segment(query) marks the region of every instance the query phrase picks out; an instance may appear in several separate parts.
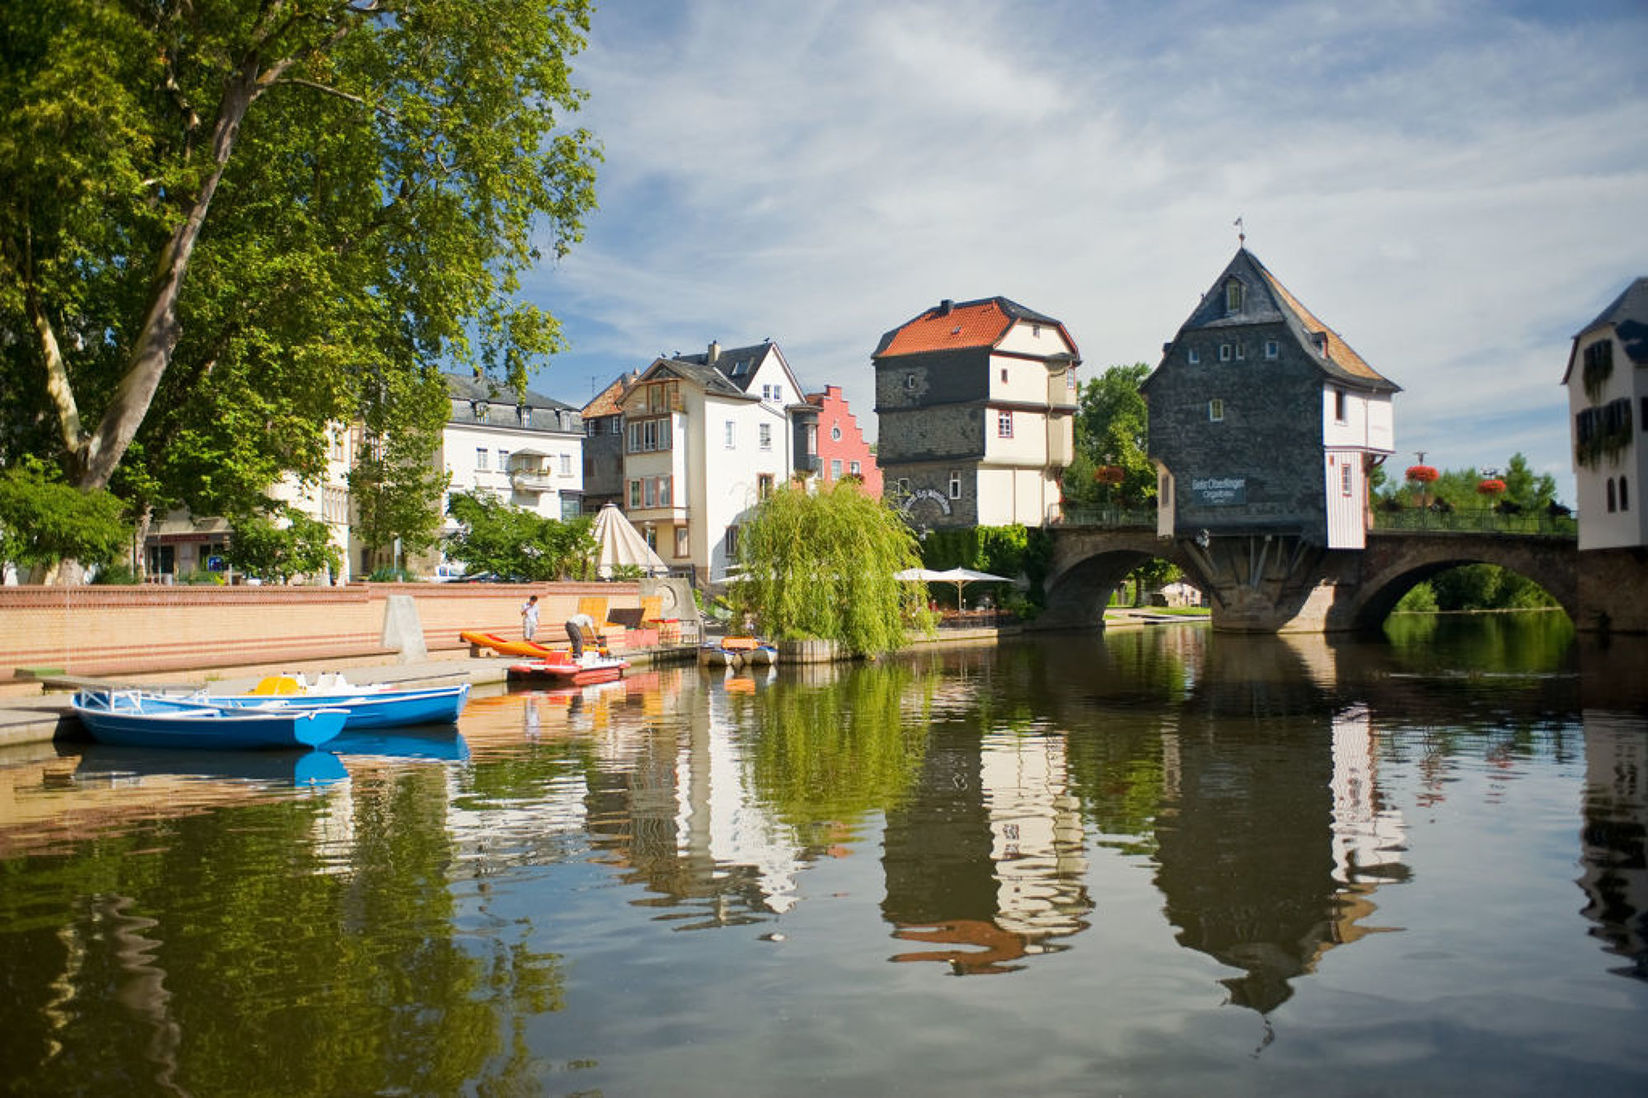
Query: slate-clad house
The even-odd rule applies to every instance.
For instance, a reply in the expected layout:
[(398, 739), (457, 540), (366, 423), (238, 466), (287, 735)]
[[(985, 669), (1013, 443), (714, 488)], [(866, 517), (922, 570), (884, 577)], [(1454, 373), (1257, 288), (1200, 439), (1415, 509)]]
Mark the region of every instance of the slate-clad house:
[(1304, 307), (1249, 250), (1242, 246), (1164, 351), (1162, 361), (1141, 387), (1149, 407), (1149, 452), (1159, 471), (1159, 534), (1196, 537), (1229, 531), (1296, 535), (1302, 543), (1329, 548), (1363, 548), (1368, 521), (1368, 472), (1394, 451), (1392, 396), (1400, 388), (1374, 370), (1342, 338)]
[(1648, 278), (1638, 278), (1575, 337), (1563, 381), (1568, 390), (1579, 518), (1579, 549), (1584, 550), (1648, 546), (1648, 520), (1640, 493), (1648, 473), (1648, 447), (1640, 443), (1641, 432), (1648, 431)]
[(898, 500), (913, 522), (930, 527), (1023, 524), (1037, 527), (1060, 518), (1060, 477), (1073, 455), (1079, 350), (1062, 323), (1000, 296), (964, 302), (943, 301), (883, 336), (873, 355), (879, 432), (877, 458), (887, 494)]

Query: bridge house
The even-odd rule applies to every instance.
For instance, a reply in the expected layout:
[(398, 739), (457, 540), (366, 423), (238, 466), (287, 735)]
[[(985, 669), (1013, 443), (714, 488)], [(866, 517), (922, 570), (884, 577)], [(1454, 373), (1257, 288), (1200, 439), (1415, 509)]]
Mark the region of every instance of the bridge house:
[(1079, 351), (1063, 323), (1000, 296), (962, 302), (945, 300), (884, 335), (873, 354), (879, 434), (878, 453), (886, 494), (896, 498), (912, 522), (926, 527), (1044, 525), (1060, 518), (1060, 477), (1073, 456)]
[(1242, 246), (1164, 351), (1161, 362), (1142, 385), (1149, 409), (1149, 454), (1159, 470), (1159, 535), (1195, 538), (1202, 545), (1223, 533), (1287, 535), (1304, 544), (1333, 549), (1363, 549), (1368, 525), (1368, 473), (1394, 451), (1392, 396), (1400, 388), (1374, 370), (1342, 338), (1301, 304), (1249, 250)]

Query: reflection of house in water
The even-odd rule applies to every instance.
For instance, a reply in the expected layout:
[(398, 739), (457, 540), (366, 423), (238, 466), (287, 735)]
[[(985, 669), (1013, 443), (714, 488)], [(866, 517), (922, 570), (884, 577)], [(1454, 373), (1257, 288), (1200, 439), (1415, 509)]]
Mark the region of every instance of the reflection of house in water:
[(1217, 638), (1209, 651), (1209, 674), (1184, 710), (1178, 731), (1164, 735), (1164, 756), (1178, 771), (1170, 776), (1158, 832), (1158, 882), (1181, 943), (1245, 972), (1225, 981), (1233, 1002), (1266, 1014), (1292, 996), (1291, 979), (1312, 970), (1324, 951), (1369, 932), (1356, 923), (1373, 909), (1368, 895), (1378, 882), (1406, 875), (1390, 856), (1402, 847), (1402, 823), (1379, 799), (1371, 728), (1365, 711), (1351, 708), (1335, 718), (1321, 683), (1304, 674), (1294, 651), (1274, 637)]
[(1087, 865), (1078, 801), (1069, 788), (1063, 736), (1004, 732), (980, 736), (973, 728), (947, 721), (933, 724), (918, 785), (900, 807), (888, 814), (884, 841), (887, 893), (882, 909), (900, 939), (946, 947), (899, 953), (894, 961), (946, 961), (957, 974), (1000, 973), (1023, 967), (1010, 962), (1057, 948), (1052, 941), (1080, 932), (1092, 907), (1084, 881)]
[(1604, 942), (1607, 950), (1626, 959), (1627, 964), (1616, 972), (1648, 980), (1648, 787), (1648, 725), (1635, 714), (1588, 709), (1583, 712), (1587, 778), (1582, 839), (1583, 873), (1578, 883), (1589, 899), (1582, 913), (1595, 924), (1590, 932)]

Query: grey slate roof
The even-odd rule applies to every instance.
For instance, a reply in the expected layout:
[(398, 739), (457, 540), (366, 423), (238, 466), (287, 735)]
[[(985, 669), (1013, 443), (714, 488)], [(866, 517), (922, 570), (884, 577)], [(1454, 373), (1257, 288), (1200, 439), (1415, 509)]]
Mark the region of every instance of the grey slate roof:
[(1575, 336), (1575, 342), (1603, 327), (1612, 326), (1626, 354), (1636, 367), (1648, 365), (1648, 277), (1638, 277), (1606, 308)]
[[(1376, 371), (1351, 348), (1340, 335), (1317, 318), (1245, 247), (1241, 247), (1179, 330), (1175, 343), (1189, 331), (1226, 329), (1283, 322), (1325, 375), (1356, 387), (1387, 392), (1400, 392), (1400, 387)], [(1244, 286), (1243, 309), (1233, 314), (1226, 312), (1225, 286), (1234, 277)], [(1326, 341), (1326, 356), (1315, 353), (1317, 336)]]
[(501, 405), (520, 406), (578, 412), (577, 408), (569, 404), (530, 390), (517, 394), (505, 387), (485, 379), (478, 380), (459, 374), (443, 373), (449, 396), (455, 399), (471, 401), (484, 401)]

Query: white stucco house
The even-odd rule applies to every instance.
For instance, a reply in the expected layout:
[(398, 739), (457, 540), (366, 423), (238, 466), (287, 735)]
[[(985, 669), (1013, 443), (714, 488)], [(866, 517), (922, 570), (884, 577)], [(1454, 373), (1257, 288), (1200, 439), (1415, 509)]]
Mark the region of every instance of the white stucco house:
[(1639, 277), (1575, 336), (1563, 380), (1568, 392), (1577, 493), (1580, 550), (1623, 548), (1648, 545), (1648, 519), (1641, 494), (1648, 471), (1648, 448), (1641, 443), (1641, 433), (1648, 428), (1648, 277)]
[(691, 573), (701, 585), (725, 582), (728, 565), (736, 559), (738, 530), (752, 507), (791, 475), (794, 450), (793, 405), (803, 404), (804, 394), (777, 344), (769, 340), (755, 345), (725, 349), (712, 341), (704, 354), (658, 357), (630, 383), (618, 402), (623, 418), (624, 440), (622, 509), (659, 555), (679, 573)]

